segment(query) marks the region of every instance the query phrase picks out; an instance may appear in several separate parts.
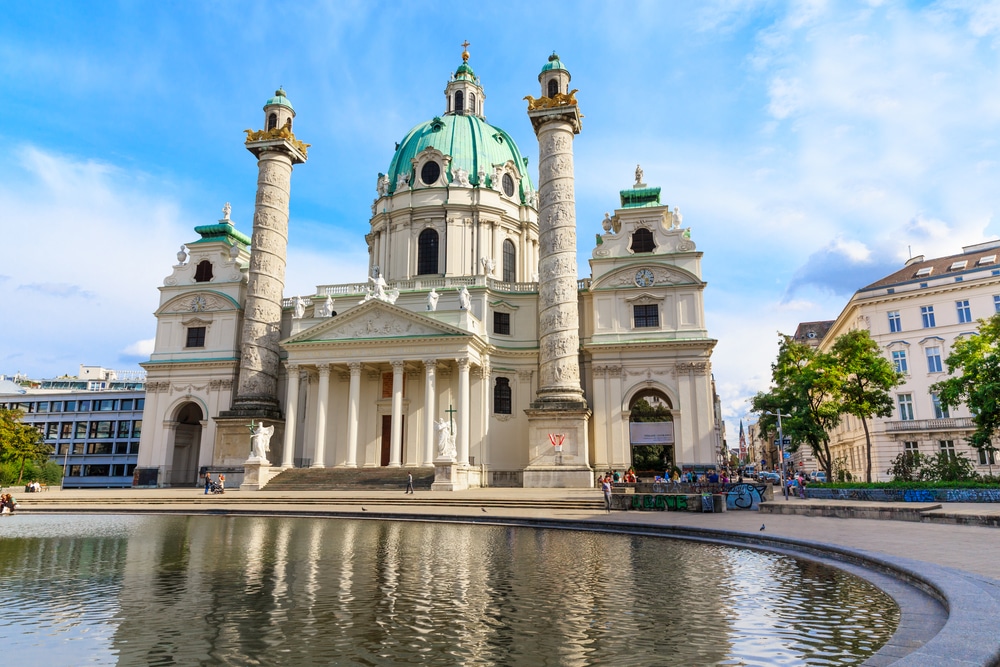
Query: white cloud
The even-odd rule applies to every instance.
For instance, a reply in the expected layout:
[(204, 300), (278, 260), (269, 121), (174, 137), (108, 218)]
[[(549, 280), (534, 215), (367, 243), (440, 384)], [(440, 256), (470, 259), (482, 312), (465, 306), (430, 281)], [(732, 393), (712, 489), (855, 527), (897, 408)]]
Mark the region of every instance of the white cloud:
[(121, 351), (122, 355), (144, 359), (148, 359), (153, 352), (155, 344), (155, 337), (137, 341), (129, 345)]

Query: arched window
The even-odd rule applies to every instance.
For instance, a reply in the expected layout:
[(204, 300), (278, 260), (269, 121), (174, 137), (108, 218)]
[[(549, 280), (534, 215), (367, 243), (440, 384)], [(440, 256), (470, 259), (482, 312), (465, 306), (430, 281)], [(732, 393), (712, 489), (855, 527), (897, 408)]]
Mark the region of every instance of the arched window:
[(493, 395), (493, 412), (496, 414), (512, 414), (512, 401), (511, 390), (508, 378), (502, 377), (496, 378)]
[(207, 282), (213, 279), (212, 263), (208, 260), (204, 260), (198, 264), (194, 278), (195, 282)]
[(462, 112), (464, 109), (464, 99), (463, 92), (459, 90), (455, 94), (455, 112)]
[(644, 228), (638, 228), (632, 235), (631, 249), (633, 253), (640, 253), (653, 252), (655, 246), (652, 232)]
[(547, 95), (551, 98), (555, 96), (559, 92), (557, 79), (553, 78), (548, 81)]
[(513, 242), (509, 239), (504, 241), (502, 248), (502, 266), (503, 282), (512, 283), (516, 281), (516, 250)]
[(476, 99), (474, 94), (470, 92), (468, 101), (468, 105), (470, 112), (474, 114), (477, 113), (476, 104)]
[(438, 274), (439, 237), (437, 232), (432, 229), (425, 229), (420, 234), (418, 238), (418, 248), (417, 271), (417, 275)]
[(267, 125), (267, 130), (274, 130), (277, 126), (277, 114), (273, 112), (269, 115)]

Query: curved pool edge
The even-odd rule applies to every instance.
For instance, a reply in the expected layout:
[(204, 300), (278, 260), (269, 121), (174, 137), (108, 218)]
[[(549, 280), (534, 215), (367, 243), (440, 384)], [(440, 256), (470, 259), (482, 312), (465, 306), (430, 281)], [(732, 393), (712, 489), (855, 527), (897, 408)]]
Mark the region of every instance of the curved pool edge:
[[(901, 605), (901, 624), (888, 643), (865, 661), (863, 665), (905, 667), (1000, 667), (1000, 636), (994, 628), (1000, 627), (1000, 581), (931, 563), (815, 541), (719, 529), (600, 520), (583, 517), (572, 519), (458, 515), (432, 512), (326, 511), (315, 508), (304, 510), (253, 508), (221, 508), (205, 509), (156, 507), (147, 509), (132, 507), (127, 509), (108, 508), (94, 509), (47, 508), (36, 513), (43, 514), (170, 514), (224, 516), (262, 516), (440, 522), (602, 532), (693, 540), (783, 553), (796, 557), (814, 560), (853, 573), (875, 583), (872, 575), (884, 575), (936, 600), (944, 609), (947, 616), (943, 625), (930, 639), (921, 641), (929, 626), (920, 620), (925, 611), (908, 609)], [(917, 621), (916, 627), (903, 627), (903, 620), (909, 614)], [(886, 591), (899, 602), (898, 596)]]

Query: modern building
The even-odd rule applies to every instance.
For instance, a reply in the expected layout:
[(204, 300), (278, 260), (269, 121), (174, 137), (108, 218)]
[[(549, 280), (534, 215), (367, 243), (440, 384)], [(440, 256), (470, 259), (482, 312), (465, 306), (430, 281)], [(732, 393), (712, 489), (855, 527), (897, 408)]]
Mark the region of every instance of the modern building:
[(595, 471), (630, 466), (633, 446), (629, 416), (634, 401), (649, 395), (669, 406), (670, 420), (656, 435), (669, 465), (711, 467), (718, 463), (724, 434), (716, 414), (710, 360), (715, 343), (705, 325), (700, 253), (678, 210), (661, 203), (661, 188), (647, 185), (638, 167), (633, 185), (621, 190), (618, 209), (581, 226), (594, 234), (589, 277), (578, 277), (572, 141), (583, 125), (568, 70), (554, 53), (537, 77), (542, 97), (529, 97), (528, 119), (538, 138), (538, 185), (513, 135), (486, 122), (485, 92), (465, 53), (445, 87), (446, 108), (406, 133), (376, 180), (368, 233), (369, 275), (354, 283), (321, 285), (305, 298), (283, 294), (286, 238), (296, 231), (287, 219), (291, 172), (307, 160), (307, 146), (292, 134), (295, 110), (282, 89), (264, 105), (264, 130), (247, 132), (246, 147), (258, 158), (259, 178), (252, 234), (237, 231), (227, 204), (222, 221), (194, 228), (201, 238), (185, 244), (160, 291), (155, 349), (148, 363), (146, 420), (157, 427), (145, 430), (139, 462), (165, 485), (195, 484), (199, 468), (241, 465), (248, 457), (251, 422), (274, 426), (268, 458), (275, 467), (432, 467), (443, 461), (455, 465), (451, 488), (485, 485), (534, 486), (592, 486)]
[[(1000, 310), (1000, 240), (965, 247), (961, 254), (929, 259), (921, 255), (908, 260), (901, 269), (857, 291), (823, 338), (821, 349), (829, 349), (839, 335), (855, 329), (867, 329), (897, 370), (904, 374), (906, 380), (894, 390), (895, 413), (890, 417), (870, 420), (873, 453), (872, 480), (884, 481), (890, 478), (887, 472), (893, 459), (902, 452), (917, 452), (926, 455), (963, 453), (975, 463), (978, 471), (987, 475), (998, 471), (994, 458), (970, 448), (966, 441), (974, 430), (971, 414), (965, 406), (950, 410), (943, 408), (930, 386), (948, 377), (945, 361), (955, 340), (978, 330), (977, 320), (990, 317)], [(836, 466), (849, 471), (854, 479), (864, 479), (866, 465), (864, 432), (859, 419), (848, 416), (831, 435), (831, 450)]]
[(94, 366), (81, 366), (79, 376), (33, 381), (22, 377), (0, 381), (0, 407), (23, 410), (22, 422), (36, 427), (53, 447), (52, 460), (64, 467), (64, 488), (131, 487), (138, 458), (145, 399), (144, 374), (138, 371), (113, 371)]

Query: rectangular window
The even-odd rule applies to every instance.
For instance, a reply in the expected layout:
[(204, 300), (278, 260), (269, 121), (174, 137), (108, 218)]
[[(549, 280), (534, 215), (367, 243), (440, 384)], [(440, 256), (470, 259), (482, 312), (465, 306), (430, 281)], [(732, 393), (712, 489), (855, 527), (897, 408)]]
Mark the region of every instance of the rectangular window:
[(111, 467), (111, 476), (116, 477), (120, 477), (125, 475), (125, 464), (113, 464)]
[(94, 409), (97, 411), (115, 411), (115, 400), (106, 399), (104, 400), (94, 400)]
[(993, 297), (994, 303), (995, 311), (1000, 313), (1000, 295), (996, 295)]
[(129, 438), (129, 429), (131, 422), (126, 420), (118, 421), (118, 424), (116, 438)]
[(894, 367), (896, 372), (906, 374), (908, 371), (906, 354), (906, 350), (896, 350), (891, 353)]
[(110, 473), (110, 465), (106, 464), (91, 464), (84, 466), (84, 476), (92, 476), (107, 477)]
[(82, 476), (82, 466), (78, 464), (70, 465), (70, 468), (68, 476)]
[(137, 399), (136, 401), (135, 410), (140, 411), (144, 410), (144, 399)]
[(943, 419), (950, 418), (950, 413), (947, 407), (943, 406), (941, 403), (939, 395), (935, 393), (931, 393), (931, 398), (936, 420), (937, 419)]
[(205, 341), (206, 327), (187, 327), (187, 339), (185, 348), (201, 348), (205, 347)]
[(63, 443), (56, 446), (55, 453), (58, 455), (67, 455), (69, 447), (69, 443)]
[(887, 313), (888, 317), (889, 327), (890, 332), (896, 333), (902, 330), (901, 324), (901, 320), (899, 311), (891, 311)]
[(138, 454), (139, 446), (139, 442), (131, 442), (129, 448), (129, 453), (132, 454)]
[(979, 464), (981, 465), (996, 465), (995, 451), (991, 450), (978, 450)]
[(84, 421), (76, 422), (74, 437), (78, 439), (87, 437), (87, 428), (88, 422)]
[(72, 432), (73, 422), (62, 422), (61, 425), (59, 437), (61, 439), (68, 439), (72, 437)]
[(120, 410), (125, 411), (131, 411), (133, 408), (133, 399), (122, 399), (120, 402)]
[(85, 443), (81, 442), (73, 443), (73, 447), (72, 454), (77, 455), (81, 455), (85, 453)]
[(497, 312), (493, 311), (493, 333), (503, 335), (510, 335), (511, 331), (510, 324), (510, 313)]
[(928, 373), (942, 373), (942, 366), (941, 351), (940, 347), (934, 346), (925, 348), (928, 365)]
[(45, 431), (45, 439), (53, 439), (57, 437), (59, 425), (58, 422), (51, 422), (46, 424)]
[(40, 401), (37, 404), (36, 412), (41, 413), (49, 413), (49, 401)]
[(658, 307), (655, 303), (651, 305), (637, 305), (633, 306), (634, 326), (636, 328), (659, 327)]
[(904, 452), (909, 454), (916, 453), (919, 451), (918, 443), (915, 441), (904, 441), (903, 445), (904, 447)]
[(99, 443), (88, 443), (87, 448), (87, 454), (112, 454), (112, 443), (108, 442), (101, 442)]
[(954, 444), (954, 440), (941, 440), (939, 442), (940, 452), (946, 455), (953, 460), (957, 458)]
[(77, 408), (77, 403), (74, 399), (74, 401), (65, 401), (65, 412), (75, 412)]
[(921, 306), (921, 313), (923, 328), (933, 328), (936, 326), (933, 306)]
[(133, 426), (132, 431), (132, 438), (139, 438), (141, 435), (142, 424), (142, 420), (136, 420), (132, 422)]
[(958, 316), (958, 323), (968, 323), (972, 321), (970, 304), (968, 300), (956, 301), (956, 305)]
[(91, 400), (81, 400), (78, 404), (78, 411), (83, 412), (89, 412), (91, 409)]
[(88, 438), (108, 438), (112, 437), (113, 422), (109, 421), (95, 421), (90, 423)]
[(127, 464), (126, 469), (126, 476), (131, 477), (134, 475), (135, 470), (137, 466), (137, 464)]
[(914, 419), (912, 396), (911, 394), (898, 394), (898, 403), (900, 414), (900, 419), (905, 421)]

